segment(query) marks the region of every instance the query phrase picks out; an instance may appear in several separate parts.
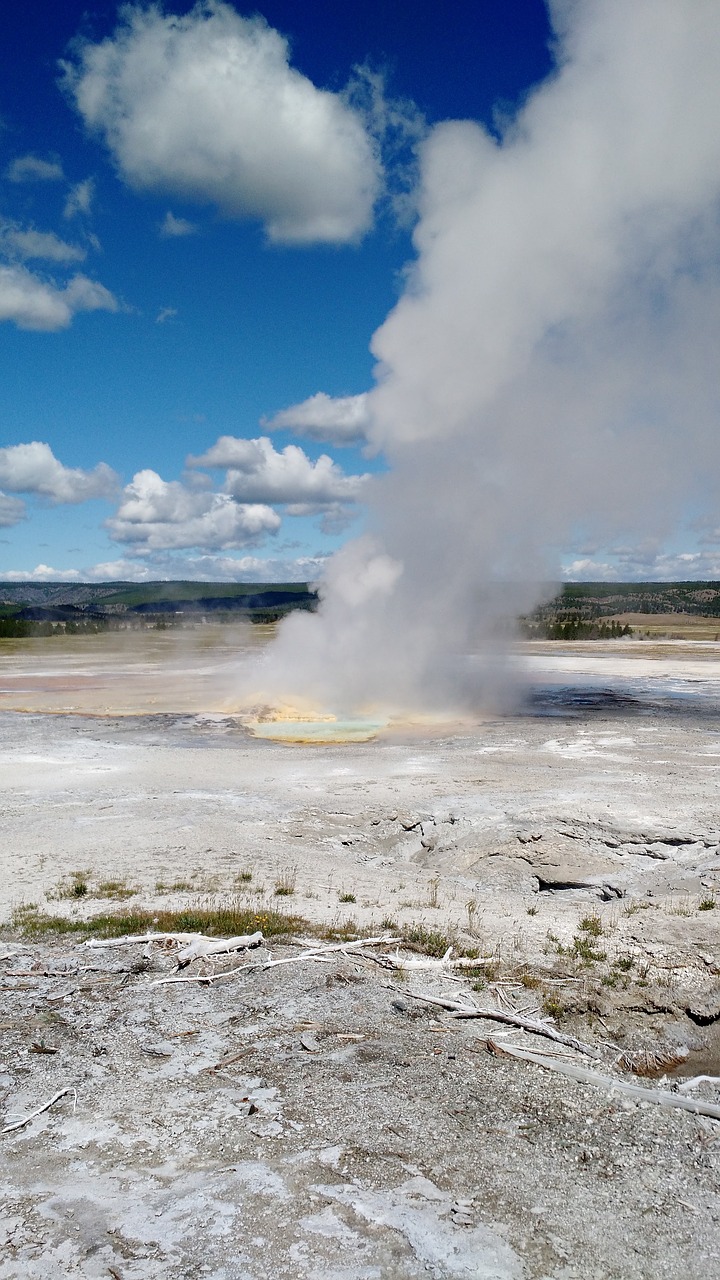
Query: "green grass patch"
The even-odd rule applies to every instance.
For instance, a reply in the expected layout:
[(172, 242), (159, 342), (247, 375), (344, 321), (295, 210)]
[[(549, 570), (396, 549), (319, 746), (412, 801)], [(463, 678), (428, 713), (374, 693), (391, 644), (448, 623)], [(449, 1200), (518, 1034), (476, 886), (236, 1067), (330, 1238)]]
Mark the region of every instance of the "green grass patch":
[(209, 936), (230, 937), (254, 932), (260, 930), (266, 938), (307, 932), (313, 928), (303, 918), (270, 910), (256, 912), (232, 905), (216, 908), (146, 911), (124, 910), (112, 913), (102, 913), (83, 920), (73, 919), (41, 913), (36, 906), (28, 905), (17, 909), (12, 916), (12, 924), (24, 937), (35, 938), (52, 935), (75, 935), (81, 938), (90, 937), (109, 938), (154, 932), (178, 932), (201, 933)]
[(457, 939), (437, 930), (429, 929), (423, 925), (417, 924), (402, 929), (402, 942), (415, 946), (429, 956), (441, 958), (451, 946), (457, 946)]
[(591, 937), (598, 937), (602, 935), (603, 931), (601, 920), (598, 916), (593, 914), (585, 917), (579, 923), (579, 930)]

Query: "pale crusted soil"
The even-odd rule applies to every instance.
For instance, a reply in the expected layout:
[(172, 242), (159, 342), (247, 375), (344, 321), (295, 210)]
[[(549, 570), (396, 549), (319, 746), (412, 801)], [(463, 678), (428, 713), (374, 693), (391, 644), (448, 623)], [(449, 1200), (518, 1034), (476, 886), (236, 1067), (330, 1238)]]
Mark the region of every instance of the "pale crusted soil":
[[(103, 952), (39, 943), (2, 964), (12, 973), (52, 968), (59, 976), (4, 977), (2, 1076), (6, 1112), (28, 1112), (66, 1086), (77, 1090), (23, 1129), (3, 1136), (1, 1277), (202, 1277), (257, 1280), (273, 1277), (452, 1277), (599, 1278), (720, 1276), (719, 1215), (720, 1123), (631, 1101), (487, 1052), (487, 1035), (502, 1039), (503, 1028), (486, 1021), (458, 1022), (407, 997), (406, 988), (369, 963), (343, 956), (233, 978), (213, 986), (152, 986), (172, 965), (162, 955), (138, 973), (141, 947)], [(457, 992), (457, 984), (413, 974), (412, 990)], [(534, 993), (503, 987), (504, 996), (526, 1006)], [(497, 994), (490, 988), (474, 997), (491, 1005)], [(72, 970), (90, 962), (101, 971), (79, 974)], [(589, 1033), (599, 1045), (604, 1031), (596, 1023)], [(32, 1045), (58, 1050), (55, 1054), (33, 1052)], [(614, 1058), (606, 1049), (602, 1069)]]
[[(634, 1103), (486, 1051), (485, 1040), (504, 1030), (492, 1022), (459, 1022), (408, 999), (402, 986), (373, 965), (348, 958), (249, 974), (212, 986), (151, 986), (173, 962), (161, 955), (144, 972), (140, 950), (85, 952), (69, 942), (33, 942), (25, 952), (9, 917), (21, 903), (80, 917), (121, 906), (104, 884), (134, 891), (124, 905), (152, 909), (235, 901), (260, 912), (283, 906), (313, 921), (449, 931), (494, 960), (476, 1000), (532, 1009), (598, 1047), (604, 1072), (659, 1058), (687, 1073), (720, 1074), (720, 854), (720, 712), (704, 676), (677, 663), (664, 685), (597, 682), (555, 658), (556, 683), (534, 712), (435, 733), (407, 731), (364, 744), (307, 748), (254, 741), (235, 718), (169, 714), (121, 719), (5, 713), (0, 717), (0, 955), (0, 1087), (3, 1119), (35, 1109), (62, 1087), (77, 1090), (16, 1134), (3, 1135), (0, 1181), (4, 1236), (0, 1280), (66, 1277), (263, 1279), (283, 1275), (333, 1280), (468, 1276), (542, 1280), (720, 1277), (717, 1181), (720, 1123)], [(458, 983), (418, 974), (412, 989), (455, 991)], [(84, 873), (89, 891), (80, 901), (62, 896), (76, 870)], [(283, 876), (295, 883), (291, 898), (275, 896)], [(103, 972), (74, 973), (89, 957)], [(701, 1085), (695, 1095), (718, 1099), (714, 1085)], [(593, 666), (586, 649), (571, 661)]]

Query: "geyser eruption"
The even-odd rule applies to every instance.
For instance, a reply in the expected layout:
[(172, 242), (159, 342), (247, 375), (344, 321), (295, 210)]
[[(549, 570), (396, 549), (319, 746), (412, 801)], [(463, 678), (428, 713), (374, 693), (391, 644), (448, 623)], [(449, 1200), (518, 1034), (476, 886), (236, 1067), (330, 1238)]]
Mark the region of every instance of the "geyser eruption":
[[(498, 688), (498, 637), (503, 621), (532, 606), (557, 570), (559, 552), (572, 540), (662, 536), (690, 509), (697, 520), (713, 495), (719, 455), (717, 337), (720, 314), (720, 5), (710, 0), (552, 0), (558, 70), (494, 136), (475, 122), (448, 122), (435, 127), (422, 145), (418, 222), (413, 236), (417, 255), (399, 302), (372, 340), (378, 383), (369, 396), (372, 444), (387, 456), (391, 471), (374, 484), (367, 536), (349, 545), (328, 564), (318, 615), (290, 617), (269, 656), (263, 682), (276, 698), (347, 712), (382, 706), (391, 712), (457, 708)], [(486, 656), (471, 669), (451, 658), (470, 649)]]

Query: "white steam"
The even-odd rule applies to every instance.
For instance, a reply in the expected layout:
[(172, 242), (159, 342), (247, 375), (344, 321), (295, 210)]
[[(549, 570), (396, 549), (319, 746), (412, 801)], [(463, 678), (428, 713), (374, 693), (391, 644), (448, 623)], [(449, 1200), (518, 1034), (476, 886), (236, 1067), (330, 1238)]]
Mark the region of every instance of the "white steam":
[(499, 141), (471, 121), (436, 126), (422, 146), (417, 255), (403, 297), (373, 339), (379, 382), (367, 401), (369, 439), (387, 455), (392, 471), (373, 485), (369, 537), (346, 548), (327, 569), (318, 616), (293, 618), (283, 627), (266, 673), (277, 694), (349, 710), (383, 703), (390, 711), (453, 704), (482, 694), (483, 672), (447, 661), (448, 651), (487, 650), (501, 620), (531, 606), (557, 568), (558, 550), (581, 530), (595, 537), (656, 536), (671, 528), (688, 502), (700, 506), (716, 497), (720, 443), (716, 347), (720, 314), (720, 8), (715, 0), (557, 0), (550, 7), (557, 34), (557, 72), (535, 92)]

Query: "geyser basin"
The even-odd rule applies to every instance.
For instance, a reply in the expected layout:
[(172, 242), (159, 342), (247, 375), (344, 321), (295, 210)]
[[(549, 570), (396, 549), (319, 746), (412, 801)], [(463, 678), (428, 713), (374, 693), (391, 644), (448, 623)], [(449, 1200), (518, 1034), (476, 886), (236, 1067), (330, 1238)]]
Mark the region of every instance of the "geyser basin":
[(387, 727), (388, 721), (380, 719), (358, 718), (347, 719), (328, 716), (315, 719), (295, 719), (251, 720), (246, 722), (247, 729), (256, 737), (288, 743), (316, 743), (320, 744), (369, 741)]

